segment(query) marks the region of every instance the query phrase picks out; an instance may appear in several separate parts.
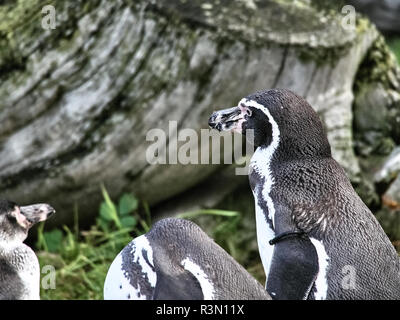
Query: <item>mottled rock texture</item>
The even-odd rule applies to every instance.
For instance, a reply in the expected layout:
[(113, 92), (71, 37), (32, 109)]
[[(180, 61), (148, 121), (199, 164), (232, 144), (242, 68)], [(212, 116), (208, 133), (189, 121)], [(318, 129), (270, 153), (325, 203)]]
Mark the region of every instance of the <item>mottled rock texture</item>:
[[(363, 18), (358, 18), (355, 28), (342, 28), (343, 16), (338, 8), (331, 8), (328, 0), (323, 8), (320, 1), (290, 1), (276, 0), (216, 1), (105, 1), (52, 1), (56, 11), (56, 29), (44, 30), (40, 22), (44, 15), (41, 11), (47, 0), (5, 1), (0, 7), (0, 195), (25, 203), (38, 200), (51, 203), (58, 211), (57, 220), (49, 222), (61, 224), (72, 220), (72, 207), (77, 203), (81, 219), (97, 214), (101, 196), (99, 185), (103, 182), (113, 198), (124, 192), (133, 192), (154, 206), (172, 198), (178, 209), (180, 195), (189, 193), (197, 185), (199, 197), (193, 196), (192, 205), (212, 205), (237, 184), (246, 183), (245, 176), (216, 188), (208, 188), (208, 181), (221, 181), (223, 165), (149, 165), (145, 156), (148, 145), (146, 134), (150, 129), (159, 128), (168, 132), (168, 121), (177, 121), (178, 130), (207, 128), (208, 115), (216, 108), (233, 106), (244, 96), (263, 88), (284, 87), (303, 95), (319, 113), (325, 125), (335, 158), (341, 163), (362, 194), (381, 200), (372, 178), (365, 178), (380, 162), (370, 161), (377, 155), (386, 157), (399, 142), (399, 122), (390, 114), (398, 112), (398, 69), (376, 29)], [(388, 143), (381, 148), (375, 145), (377, 138)], [(175, 143), (171, 137), (167, 147), (178, 148)], [(369, 133), (370, 122), (374, 123), (373, 133)]]

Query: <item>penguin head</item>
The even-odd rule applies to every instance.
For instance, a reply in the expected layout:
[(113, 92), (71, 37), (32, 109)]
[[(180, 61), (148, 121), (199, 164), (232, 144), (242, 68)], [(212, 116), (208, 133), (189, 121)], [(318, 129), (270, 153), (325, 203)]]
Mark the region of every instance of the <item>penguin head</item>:
[(25, 206), (19, 206), (14, 202), (6, 200), (0, 200), (0, 239), (8, 241), (22, 241), (26, 239), (29, 229), (38, 222), (45, 220), (56, 211), (53, 208), (47, 204), (36, 204)]
[[(198, 279), (202, 271), (196, 269), (199, 273), (194, 274), (192, 269), (199, 264), (196, 258), (204, 258), (204, 249), (212, 241), (194, 223), (181, 219), (167, 218), (156, 222), (148, 233), (134, 239), (124, 248), (113, 262), (107, 274), (104, 286), (104, 299), (173, 299), (177, 300), (188, 299), (202, 299), (208, 295), (203, 291)], [(203, 280), (208, 284), (207, 279)]]
[(254, 93), (240, 100), (237, 106), (235, 107), (214, 112), (209, 119), (209, 126), (220, 131), (232, 131), (244, 134), (253, 142), (256, 147), (267, 147), (273, 144), (276, 148), (279, 146), (286, 151), (290, 150), (286, 156), (290, 154), (297, 158), (302, 157), (329, 156), (331, 155), (330, 146), (323, 128), (323, 126), (317, 114), (305, 99), (286, 89), (273, 89)]

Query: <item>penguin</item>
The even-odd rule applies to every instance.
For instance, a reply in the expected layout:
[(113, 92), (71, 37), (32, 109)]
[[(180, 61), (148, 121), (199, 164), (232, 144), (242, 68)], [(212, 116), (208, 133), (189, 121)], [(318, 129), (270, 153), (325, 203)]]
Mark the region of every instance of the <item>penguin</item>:
[(231, 131), (243, 134), (254, 143), (255, 151), (251, 158), (249, 168), (249, 182), (255, 199), (257, 239), (260, 255), (266, 276), (266, 289), (273, 299), (400, 299), (400, 263), (398, 254), (373, 214), (356, 193), (342, 167), (333, 159), (330, 146), (322, 123), (317, 114), (305, 99), (287, 89), (271, 89), (252, 94), (240, 100), (236, 107), (214, 112), (209, 119), (209, 127), (222, 131)]
[(104, 299), (109, 300), (230, 300), (271, 300), (271, 298), (260, 283), (254, 278), (225, 251), (203, 232), (199, 226), (188, 220), (173, 218), (166, 218), (155, 223), (149, 232), (134, 239), (119, 253), (110, 266), (104, 284)]
[(40, 273), (38, 260), (33, 250), (22, 242), (27, 238), (29, 229), (35, 224), (40, 221), (44, 221), (56, 211), (47, 204), (36, 204), (25, 206), (19, 206), (14, 202), (6, 200), (0, 200), (0, 300), (36, 300), (40, 299)]

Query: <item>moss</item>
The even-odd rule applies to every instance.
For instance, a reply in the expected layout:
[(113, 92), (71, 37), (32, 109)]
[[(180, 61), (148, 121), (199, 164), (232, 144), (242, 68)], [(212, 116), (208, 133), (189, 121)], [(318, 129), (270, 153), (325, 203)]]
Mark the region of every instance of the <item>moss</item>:
[(163, 14), (173, 17), (169, 20), (184, 20), (190, 25), (201, 25), (227, 37), (232, 37), (254, 44), (269, 42), (287, 44), (293, 42), (292, 34), (302, 34), (300, 38), (295, 40), (305, 44), (313, 34), (330, 34), (325, 37), (318, 36), (316, 40), (324, 42), (334, 46), (343, 39), (342, 35), (343, 31), (340, 24), (338, 11), (329, 13), (323, 12), (305, 0), (292, 1), (286, 0), (277, 0), (259, 1), (254, 4), (252, 1), (239, 1), (221, 0), (215, 3), (200, 1), (192, 1), (172, 0), (167, 2), (151, 5), (151, 10), (157, 10), (159, 14)]
[(0, 6), (0, 75), (11, 71), (24, 69), (24, 58), (20, 53), (17, 47), (17, 42), (15, 38), (21, 31), (28, 35), (32, 35), (35, 28), (31, 22), (36, 16), (39, 20), (39, 14), (41, 9), (38, 5), (39, 1), (35, 0), (33, 1), (19, 1), (15, 3), (8, 3)]
[(317, 10), (328, 11), (339, 11), (346, 3), (345, 1), (341, 0), (332, 1), (316, 0), (311, 0), (311, 5), (317, 9)]
[[(252, 7), (252, 2), (223, 0), (216, 3), (197, 1), (172, 0), (167, 2), (151, 4), (147, 3), (146, 11), (157, 11), (157, 15), (167, 15), (170, 24), (186, 21), (188, 26), (199, 24), (204, 28), (211, 28), (218, 34), (228, 38), (233, 37), (253, 45), (271, 43), (285, 44), (291, 41), (289, 35), (293, 33), (310, 34), (339, 27), (336, 20), (338, 12), (330, 13), (322, 12), (320, 1), (312, 1), (311, 6), (309, 1), (303, 0), (294, 1), (282, 0), (273, 0), (257, 2), (257, 7)], [(71, 3), (59, 0), (48, 1), (38, 0), (20, 0), (15, 3), (9, 2), (0, 6), (0, 74), (3, 78), (13, 71), (24, 70), (27, 58), (34, 47), (44, 51), (54, 47), (68, 49), (79, 34), (76, 21), (99, 5), (99, 0), (87, 1), (75, 1)], [(306, 60), (312, 59), (320, 63), (334, 63), (345, 51), (348, 45), (336, 46), (335, 42), (341, 39), (340, 29), (326, 37), (317, 37), (318, 42), (322, 38), (330, 39), (325, 41), (330, 41), (329, 50), (318, 45), (301, 50), (300, 56)], [(57, 23), (63, 26), (50, 31), (44, 31), (41, 27), (41, 8), (48, 3), (55, 6), (57, 14)], [(134, 10), (138, 10), (143, 1), (138, 2), (128, 1), (127, 4)], [(306, 39), (303, 45), (307, 43)]]
[[(0, 5), (0, 77), (4, 78), (13, 71), (24, 70), (27, 58), (33, 50), (38, 49), (44, 51), (53, 48), (58, 47), (59, 42), (63, 42), (63, 47), (67, 46), (66, 40), (70, 39), (73, 35), (73, 30), (77, 29), (76, 25), (80, 18), (98, 6), (100, 2), (99, 0), (86, 1), (80, 0), (72, 3), (61, 0), (46, 1), (42, 0), (20, 0), (16, 2)], [(45, 5), (53, 5), (56, 10), (56, 21), (57, 25), (56, 29), (47, 31), (42, 28), (41, 21), (44, 15), (41, 11)]]
[(329, 64), (330, 66), (334, 66), (340, 58), (347, 54), (351, 47), (349, 44), (344, 45), (330, 48), (320, 47), (314, 48), (307, 46), (302, 45), (297, 48), (297, 50), (300, 60), (306, 63), (312, 61), (313, 61), (319, 66)]
[[(313, 61), (319, 66), (327, 64), (334, 66), (336, 62), (350, 51), (354, 44), (350, 43), (346, 43), (331, 47), (322, 46), (316, 47), (312, 47), (306, 44), (299, 46), (297, 51), (300, 59), (304, 62), (308, 62)], [(372, 25), (368, 19), (360, 15), (357, 15), (356, 20), (356, 34), (357, 36), (361, 35), (371, 28), (372, 28)], [(337, 16), (340, 11), (336, 8), (341, 8), (341, 6), (337, 7), (337, 3), (332, 7), (336, 9), (335, 10), (330, 6), (328, 4), (329, 11), (329, 15), (333, 17)]]
[(393, 140), (389, 137), (385, 137), (379, 142), (381, 142), (379, 146), (377, 146), (376, 150), (376, 154), (380, 155), (385, 156), (389, 155), (393, 150), (395, 148), (395, 144)]
[(380, 199), (370, 178), (368, 177), (364, 177), (364, 176), (360, 178), (358, 183), (354, 185), (355, 190), (360, 197), (364, 202), (372, 211), (376, 211), (380, 206)]
[(316, 61), (318, 65), (329, 64), (333, 65), (350, 50), (357, 33), (363, 32), (370, 27), (367, 21), (360, 16), (357, 20), (357, 32), (353, 33), (345, 31), (341, 26), (341, 15), (342, 1), (333, 3), (326, 1), (316, 1), (300, 0), (296, 1), (282, 0), (256, 1), (256, 6), (251, 2), (222, 0), (216, 3), (207, 3), (200, 1), (171, 0), (167, 2), (151, 6), (151, 10), (155, 10), (158, 14), (167, 15), (169, 20), (178, 22), (183, 20), (190, 26), (199, 24), (204, 28), (212, 29), (214, 34), (222, 38), (240, 40), (252, 46), (271, 44), (276, 45), (288, 45), (295, 46), (300, 58), (303, 62)]
[(357, 15), (356, 24), (356, 31), (359, 35), (372, 27), (373, 27), (369, 19), (359, 14)]
[(381, 83), (386, 89), (397, 89), (400, 76), (399, 67), (396, 58), (387, 45), (383, 36), (379, 35), (369, 50), (358, 70), (354, 87), (356, 94), (366, 85), (372, 83)]
[(27, 24), (32, 21), (35, 17), (39, 17), (41, 13), (41, 9), (45, 4), (49, 4), (43, 1), (37, 0), (20, 0), (12, 3), (11, 2), (4, 4), (0, 6), (0, 33), (7, 36), (11, 35), (14, 31), (24, 24)]
[[(356, 148), (356, 153), (367, 158), (373, 154), (380, 155), (386, 155), (390, 153), (396, 143), (400, 143), (400, 132), (399, 128), (400, 110), (400, 102), (398, 97), (398, 93), (400, 88), (400, 69), (397, 60), (387, 45), (383, 36), (379, 35), (370, 48), (363, 60), (356, 75), (353, 90), (356, 96), (354, 108), (354, 121)], [(374, 105), (371, 106), (373, 113), (370, 113), (371, 109), (365, 106), (368, 101), (374, 101)]]

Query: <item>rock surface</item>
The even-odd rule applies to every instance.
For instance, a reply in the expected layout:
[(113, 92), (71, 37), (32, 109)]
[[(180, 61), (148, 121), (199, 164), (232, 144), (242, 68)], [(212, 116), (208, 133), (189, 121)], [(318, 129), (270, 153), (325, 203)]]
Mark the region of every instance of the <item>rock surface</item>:
[(376, 183), (388, 183), (396, 178), (400, 173), (400, 147), (396, 147), (389, 156), (383, 164), (378, 172), (375, 173), (374, 179)]
[[(145, 138), (150, 129), (159, 128), (168, 133), (170, 121), (177, 121), (178, 129), (191, 128), (197, 131), (207, 127), (208, 116), (216, 108), (235, 105), (243, 96), (264, 88), (285, 87), (303, 95), (319, 113), (326, 127), (335, 158), (343, 165), (353, 182), (358, 183), (362, 175), (359, 160), (354, 151), (353, 121), (364, 123), (361, 119), (354, 119), (353, 110), (354, 95), (359, 94), (373, 102), (377, 86), (360, 85), (360, 90), (354, 91), (354, 84), (369, 72), (360, 70), (365, 60), (372, 61), (369, 52), (385, 52), (385, 46), (378, 47), (379, 34), (365, 19), (359, 19), (355, 29), (343, 29), (341, 12), (317, 9), (308, 1), (257, 0), (212, 2), (175, 0), (171, 1), (53, 1), (58, 16), (56, 30), (43, 30), (41, 26), (41, 9), (45, 1), (36, 0), (28, 2), (7, 3), (0, 6), (0, 64), (1, 72), (0, 97), (0, 194), (21, 203), (40, 200), (51, 203), (58, 211), (57, 220), (48, 222), (61, 224), (72, 220), (72, 207), (77, 203), (81, 218), (89, 218), (96, 214), (101, 200), (99, 185), (103, 182), (113, 198), (124, 192), (133, 192), (153, 205), (178, 197), (197, 185), (218, 177), (223, 165), (150, 165), (146, 159), (146, 151), (150, 144)], [(379, 100), (380, 107), (389, 110), (392, 87), (383, 82)], [(172, 137), (166, 147), (174, 151), (183, 143)], [(388, 73), (393, 67), (382, 63), (381, 72)]]

